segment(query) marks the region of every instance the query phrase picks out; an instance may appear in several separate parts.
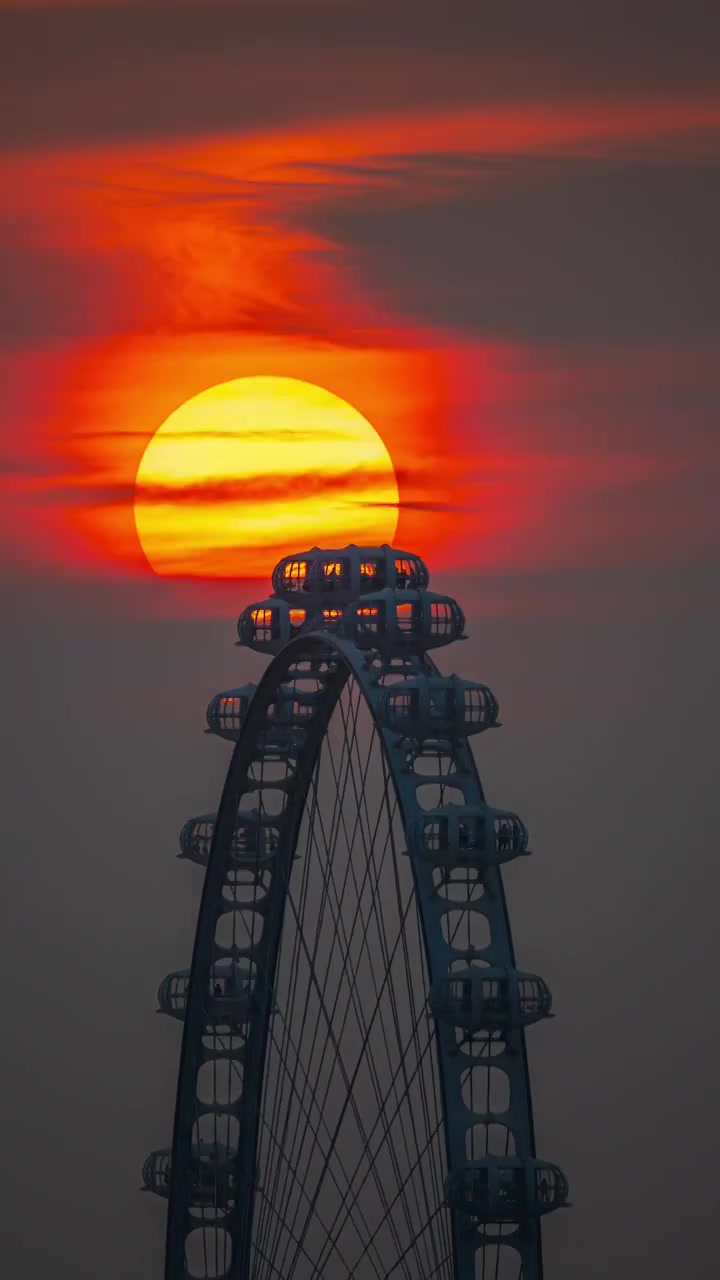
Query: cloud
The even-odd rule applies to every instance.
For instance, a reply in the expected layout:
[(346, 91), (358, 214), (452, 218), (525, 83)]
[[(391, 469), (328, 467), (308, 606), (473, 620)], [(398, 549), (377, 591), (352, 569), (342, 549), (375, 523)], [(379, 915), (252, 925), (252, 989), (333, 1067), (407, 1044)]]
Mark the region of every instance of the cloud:
[[(298, 501), (324, 496), (342, 499), (344, 495), (363, 493), (370, 495), (374, 489), (388, 487), (388, 471), (361, 467), (341, 472), (317, 471), (256, 474), (232, 477), (218, 476), (187, 483), (145, 483), (137, 487), (134, 482), (96, 483), (91, 480), (85, 484), (55, 476), (27, 486), (28, 495), (42, 491), (45, 501), (84, 505), (131, 504), (135, 497), (149, 505), (236, 504), (241, 501), (251, 504), (282, 501), (292, 497)], [(431, 475), (401, 469), (396, 473), (399, 484), (430, 482)], [(377, 504), (361, 499), (357, 505), (370, 506), (391, 504)]]
[[(479, 506), (431, 500), (419, 500), (401, 499), (397, 502), (366, 502), (361, 505), (382, 508), (387, 507), (395, 508), (399, 510), (432, 513), (469, 513), (483, 510)], [(356, 503), (352, 505), (360, 505)]]
[(676, 98), (556, 100), (399, 111), (193, 140), (164, 139), (150, 144), (5, 160), (6, 212), (0, 335), (7, 343), (139, 331), (202, 329), (362, 345), (388, 314), (414, 322), (531, 338), (602, 340), (607, 336), (661, 338), (686, 329), (710, 331), (716, 311), (714, 232), (720, 207), (720, 183), (712, 156), (720, 155), (720, 99), (696, 94)]
[[(226, 76), (225, 52), (211, 67), (223, 23), (238, 23), (239, 5), (199, 31), (200, 8), (183, 5), (160, 58), (150, 59), (113, 125), (111, 106), (137, 51), (139, 17), (89, 15), (81, 36), (72, 14), (62, 35), (49, 20), (40, 45), (15, 21), (16, 80), (34, 48), (34, 79), (48, 72), (40, 133), (29, 132), (4, 159), (6, 274), (0, 330), (17, 348), (77, 341), (78, 370), (44, 411), (53, 431), (27, 449), (67, 448), (65, 476), (43, 490), (49, 507), (131, 506), (139, 444), (184, 398), (242, 371), (292, 372), (341, 390), (342, 369), (363, 352), (406, 341), (436, 362), (421, 430), (414, 393), (376, 398), (378, 417), (363, 402), (395, 376), (378, 359), (350, 381), (346, 396), (384, 431), (393, 457), (420, 452), (433, 476), (402, 481), (401, 520), (414, 538), (428, 524), (474, 528), (478, 555), (504, 538), (504, 558), (527, 554), (527, 528), (540, 528), (547, 491), (557, 499), (542, 546), (560, 533), (561, 518), (592, 481), (580, 464), (562, 474), (547, 461), (523, 472), (517, 433), (558, 456), (572, 456), (572, 433), (591, 429), (613, 440), (618, 410), (606, 398), (615, 387), (632, 440), (656, 427), (660, 397), (642, 387), (636, 421), (630, 422), (619, 369), (589, 381), (569, 412), (571, 370), (588, 346), (656, 352), (651, 381), (661, 376), (663, 350), (693, 343), (712, 347), (718, 334), (715, 229), (720, 220), (720, 187), (714, 165), (720, 134), (720, 101), (697, 76), (690, 92), (658, 92), (654, 66), (622, 92), (579, 87), (570, 74), (558, 90), (547, 43), (525, 79), (521, 57), (506, 84), (481, 76), (457, 31), (447, 63), (430, 36), (441, 20), (422, 9), (406, 44), (399, 15), (383, 18), (386, 46), (366, 34), (346, 50), (340, 37), (368, 18), (331, 16), (324, 43), (310, 49), (306, 29), (291, 48), (292, 17), (271, 63), (256, 62), (273, 25), (256, 10), (247, 82), (232, 64), (237, 95), (223, 124), (205, 128), (220, 99), (203, 96), (204, 77)], [(90, 86), (75, 50), (59, 77), (56, 49), (73, 29), (84, 50), (110, 38), (114, 61), (106, 91), (101, 53)], [(487, 348), (499, 342), (522, 356), (512, 375), (528, 404), (497, 400), (498, 369), (484, 363)], [(97, 94), (96, 117), (75, 127), (53, 97)], [(327, 79), (312, 99), (313, 67), (329, 67), (327, 48), (337, 42), (333, 79), (347, 79), (348, 90), (329, 100)], [(181, 501), (239, 501), (237, 482), (188, 488)], [(553, 385), (523, 364), (530, 347), (559, 360)], [(506, 443), (523, 504), (508, 504), (509, 475), (491, 467)], [(137, 352), (125, 365), (106, 358), (112, 337)], [(149, 3), (142, 18), (149, 43), (161, 8)], [(257, 501), (273, 500), (279, 485), (256, 478)], [(184, 114), (194, 91), (199, 120), (191, 125)], [(312, 478), (298, 477), (297, 492), (318, 491)], [(607, 486), (628, 487), (627, 473), (617, 470)], [(145, 99), (153, 108), (141, 123), (132, 115)], [(280, 121), (276, 77), (286, 90)], [(399, 66), (409, 83), (396, 92)], [(246, 87), (254, 108), (242, 114)]]
[(597, 94), (699, 88), (718, 82), (715, 42), (697, 38), (707, 25), (707, 10), (700, 0), (686, 0), (681, 23), (673, 7), (650, 0), (635, 0), (631, 15), (622, 0), (606, 0), (601, 7), (578, 6), (575, 0), (550, 0), (540, 9), (512, 0), (489, 11), (474, 0), (454, 0), (452, 22), (438, 0), (415, 0), (409, 17), (407, 0), (366, 0), (358, 6), (323, 0), (146, 0), (132, 4), (11, 5), (0, 10), (0, 83), (5, 84), (11, 108), (0, 113), (0, 142), (15, 147), (206, 133), (226, 129), (250, 129), (350, 114), (396, 111), (398, 100), (410, 108), (479, 100), (501, 102), (563, 93), (570, 97), (591, 88)]
[[(522, 341), (585, 343), (707, 340), (720, 335), (720, 259), (717, 253), (717, 228), (720, 223), (720, 166), (691, 156), (683, 160), (643, 161), (516, 157), (495, 173), (490, 189), (484, 173), (478, 188), (469, 177), (461, 192), (410, 207), (345, 209), (318, 213), (315, 225), (325, 234), (348, 245), (357, 272), (404, 313), (418, 321)], [(720, 131), (714, 141), (720, 155)]]

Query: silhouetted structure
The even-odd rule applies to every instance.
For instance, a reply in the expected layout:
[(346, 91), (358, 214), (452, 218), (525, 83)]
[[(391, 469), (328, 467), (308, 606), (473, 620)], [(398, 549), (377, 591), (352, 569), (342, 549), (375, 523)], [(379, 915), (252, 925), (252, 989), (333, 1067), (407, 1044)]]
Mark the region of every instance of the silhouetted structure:
[(273, 574), (273, 595), (243, 610), (238, 623), (239, 642), (272, 657), (262, 681), (216, 694), (207, 710), (208, 732), (236, 743), (219, 811), (188, 820), (180, 836), (181, 856), (206, 868), (192, 966), (167, 975), (158, 990), (159, 1009), (184, 1023), (173, 1146), (153, 1153), (143, 1168), (143, 1185), (168, 1199), (166, 1280), (218, 1276), (252, 1280), (372, 1279), (542, 1280), (540, 1217), (567, 1203), (568, 1186), (558, 1167), (536, 1159), (524, 1032), (551, 1013), (551, 994), (542, 978), (516, 968), (499, 866), (527, 852), (528, 833), (517, 815), (487, 805), (469, 745), (469, 737), (498, 726), (498, 702), (487, 686), (438, 672), (428, 652), (463, 637), (464, 615), (455, 600), (428, 591), (429, 572), (418, 556), (388, 547), (311, 550), (281, 560)]

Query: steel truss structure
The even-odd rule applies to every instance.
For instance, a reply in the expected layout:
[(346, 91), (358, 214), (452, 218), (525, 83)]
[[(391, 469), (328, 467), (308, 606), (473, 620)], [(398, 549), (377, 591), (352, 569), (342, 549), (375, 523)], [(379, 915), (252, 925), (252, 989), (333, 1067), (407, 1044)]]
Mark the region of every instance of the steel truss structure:
[(543, 979), (516, 969), (500, 866), (527, 852), (527, 831), (517, 815), (487, 805), (469, 743), (470, 736), (497, 726), (498, 704), (488, 687), (439, 672), (428, 651), (462, 637), (465, 618), (455, 600), (428, 591), (429, 572), (418, 557), (394, 548), (312, 549), (281, 561), (273, 574), (274, 595), (242, 612), (239, 641), (272, 656), (261, 682), (217, 694), (207, 710), (209, 732), (236, 742), (218, 812), (189, 820), (181, 835), (181, 855), (206, 868), (191, 968), (168, 975), (159, 987), (159, 1008), (184, 1023), (172, 1149), (155, 1150), (144, 1164), (143, 1185), (168, 1199), (166, 1280), (228, 1276), (244, 1280), (521, 1280), (542, 1280), (540, 1217), (567, 1202), (567, 1183), (559, 1168), (536, 1157), (524, 1028), (550, 1014), (551, 996)]

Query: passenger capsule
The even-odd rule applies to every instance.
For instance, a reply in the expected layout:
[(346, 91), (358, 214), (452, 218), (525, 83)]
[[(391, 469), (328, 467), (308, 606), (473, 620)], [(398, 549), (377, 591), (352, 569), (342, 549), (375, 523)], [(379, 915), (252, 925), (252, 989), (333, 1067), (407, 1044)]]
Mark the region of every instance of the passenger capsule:
[(277, 565), (272, 576), (273, 592), (286, 600), (296, 602), (314, 602), (315, 608), (328, 606), (329, 602), (346, 603), (362, 595), (387, 588), (401, 591), (427, 588), (429, 581), (429, 572), (423, 561), (416, 555), (386, 545), (375, 547), (351, 545), (338, 550), (313, 548), (284, 558)]
[(486, 686), (454, 676), (410, 678), (393, 686), (383, 693), (379, 706), (379, 714), (388, 728), (418, 740), (470, 735), (484, 731), (497, 723), (498, 709), (497, 700)]
[(452, 598), (422, 590), (409, 589), (402, 591), (388, 589), (363, 596), (347, 605), (340, 629), (341, 633), (361, 648), (422, 651), (449, 644), (463, 635), (464, 615), (460, 607)]
[(242, 613), (238, 621), (238, 632), (240, 644), (262, 653), (277, 654), (281, 648), (297, 635), (309, 620), (309, 610), (299, 604), (290, 604), (285, 600), (271, 597), (263, 601), (248, 606)]
[(438, 867), (451, 868), (472, 866), (481, 871), (510, 861), (518, 856), (527, 854), (528, 832), (521, 820), (514, 813), (485, 806), (461, 806), (449, 804), (425, 813), (412, 826), (410, 832), (410, 851), (421, 860)]
[(452, 1209), (481, 1223), (519, 1223), (530, 1218), (536, 1218), (565, 1205), (568, 1197), (568, 1183), (561, 1170), (555, 1165), (532, 1158), (488, 1156), (452, 1171), (447, 1178), (445, 1186), (447, 1202)]
[[(205, 1003), (206, 1021), (207, 1025), (230, 1024), (237, 1025), (246, 1022), (250, 1001), (250, 980), (248, 972), (229, 961), (224, 960), (214, 963), (208, 982), (207, 998)], [(190, 983), (190, 969), (171, 972), (162, 981), (158, 989), (158, 1011), (182, 1021), (185, 1017)]]
[[(272, 861), (279, 845), (279, 830), (272, 820), (260, 819), (257, 812), (244, 812), (240, 811), (231, 846), (230, 865), (236, 869), (246, 868), (251, 869), (261, 867)], [(217, 814), (206, 814), (187, 820), (180, 833), (180, 856), (203, 866), (207, 866), (216, 822)]]
[[(236, 1177), (233, 1165), (233, 1151), (219, 1143), (202, 1143), (193, 1146), (190, 1176), (190, 1207), (195, 1208), (207, 1207), (224, 1208), (235, 1201), (236, 1187)], [(143, 1188), (165, 1198), (169, 1198), (172, 1148), (164, 1148), (152, 1152), (145, 1161), (142, 1172)]]
[(207, 716), (208, 732), (230, 741), (237, 741), (240, 731), (248, 712), (249, 706), (257, 686), (253, 684), (248, 684), (241, 687), (218, 693), (207, 706)]
[(483, 1031), (494, 1032), (525, 1027), (550, 1016), (552, 1001), (551, 993), (545, 982), (535, 975), (508, 968), (484, 968), (470, 967), (436, 982), (430, 991), (429, 1006), (434, 1018), (472, 1033)]

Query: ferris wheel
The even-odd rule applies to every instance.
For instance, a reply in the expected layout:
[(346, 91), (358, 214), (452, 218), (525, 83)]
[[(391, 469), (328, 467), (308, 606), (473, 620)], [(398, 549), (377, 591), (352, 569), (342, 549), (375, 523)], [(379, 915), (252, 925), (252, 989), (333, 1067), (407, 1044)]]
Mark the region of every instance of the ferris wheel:
[(172, 1147), (152, 1152), (143, 1169), (143, 1186), (168, 1199), (165, 1280), (227, 1276), (255, 1280), (542, 1280), (541, 1217), (567, 1203), (567, 1181), (558, 1167), (536, 1157), (524, 1029), (551, 1014), (551, 994), (542, 978), (516, 968), (500, 865), (527, 853), (527, 832), (519, 816), (487, 804), (468, 739), (498, 725), (498, 701), (485, 685), (439, 673), (428, 652), (462, 638), (465, 617), (455, 600), (428, 590), (429, 573), (418, 556), (391, 548), (350, 546), (340, 550), (311, 549), (280, 561), (272, 576), (273, 595), (241, 613), (239, 642), (272, 657), (260, 683), (218, 693), (207, 710), (208, 731), (235, 743), (218, 811), (191, 819), (180, 834), (181, 856), (206, 868), (191, 967), (168, 975), (159, 986), (159, 1008), (184, 1023)]

